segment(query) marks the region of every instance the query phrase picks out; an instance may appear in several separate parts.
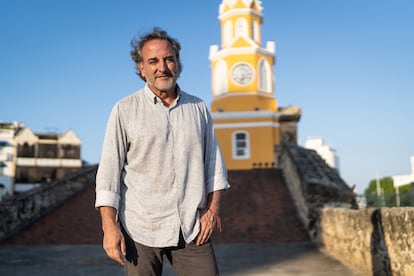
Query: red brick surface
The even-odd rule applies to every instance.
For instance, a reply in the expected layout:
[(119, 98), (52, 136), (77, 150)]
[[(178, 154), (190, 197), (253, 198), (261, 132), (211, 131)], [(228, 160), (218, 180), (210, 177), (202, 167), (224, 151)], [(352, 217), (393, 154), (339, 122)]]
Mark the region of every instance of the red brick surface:
[[(229, 171), (229, 180), (231, 187), (223, 196), (221, 206), (221, 214), (223, 229), (221, 233), (214, 233), (213, 238), (216, 243), (291, 242), (308, 241), (308, 237), (304, 228), (301, 224), (286, 186), (284, 182), (282, 172), (277, 169), (264, 169), (260, 170)], [(8, 240), (3, 244), (101, 244), (102, 236), (99, 214), (94, 207), (95, 192), (93, 183), (87, 188), (41, 219), (37, 221)]]
[(221, 202), (221, 212), (223, 229), (221, 233), (215, 233), (213, 237), (216, 243), (242, 243), (263, 242), (267, 243), (276, 242), (292, 242), (309, 241), (308, 236), (302, 224), (298, 218), (297, 214), (288, 190), (285, 184), (281, 170), (275, 169), (262, 169), (258, 170), (229, 171), (229, 180), (231, 187), (224, 195)]
[(94, 208), (95, 192), (95, 186), (91, 184), (83, 190), (50, 213), (15, 235), (10, 239), (4, 242), (6, 244), (91, 244), (100, 244), (103, 238), (100, 222), (99, 212)]

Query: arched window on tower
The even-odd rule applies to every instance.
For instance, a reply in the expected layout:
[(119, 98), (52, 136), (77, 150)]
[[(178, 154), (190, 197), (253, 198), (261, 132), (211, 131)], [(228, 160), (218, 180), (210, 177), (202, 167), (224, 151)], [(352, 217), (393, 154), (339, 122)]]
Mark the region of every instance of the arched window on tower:
[(259, 91), (270, 93), (272, 92), (271, 82), (270, 71), (270, 67), (266, 60), (265, 59), (261, 59), (258, 66), (259, 70), (259, 83), (258, 81), (259, 88), (258, 86)]
[(247, 22), (244, 18), (240, 18), (236, 21), (235, 28), (235, 32), (237, 36), (246, 36), (248, 35), (247, 31)]
[(219, 60), (221, 61), (218, 61), (215, 69), (213, 74), (213, 94), (214, 96), (218, 96), (228, 91), (228, 87), (227, 81), (228, 77), (228, 70), (227, 65), (223, 60)]
[(250, 158), (249, 136), (248, 132), (244, 131), (238, 131), (233, 133), (232, 142), (232, 148), (233, 158), (236, 159), (245, 159)]

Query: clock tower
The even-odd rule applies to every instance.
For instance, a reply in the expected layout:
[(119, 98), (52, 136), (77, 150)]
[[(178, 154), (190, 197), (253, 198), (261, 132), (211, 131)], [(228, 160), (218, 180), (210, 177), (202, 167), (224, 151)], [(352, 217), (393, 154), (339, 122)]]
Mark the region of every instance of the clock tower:
[(211, 109), (216, 135), (222, 149), (228, 169), (244, 169), (274, 167), (277, 165), (277, 149), (282, 137), (280, 124), (284, 117), (279, 108), (274, 93), (274, 77), (273, 66), (275, 62), (276, 47), (274, 42), (267, 42), (266, 47), (262, 47), (261, 38), (261, 26), (263, 18), (261, 1), (255, 0), (222, 0), (219, 9), (219, 17), (221, 32), (221, 48), (217, 45), (212, 45), (210, 49), (209, 58), (212, 70), (212, 88), (214, 97), (211, 105)]

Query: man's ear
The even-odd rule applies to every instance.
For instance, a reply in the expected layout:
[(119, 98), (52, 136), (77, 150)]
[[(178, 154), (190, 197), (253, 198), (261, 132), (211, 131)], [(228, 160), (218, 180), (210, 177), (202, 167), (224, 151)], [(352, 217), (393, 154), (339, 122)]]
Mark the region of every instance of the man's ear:
[(145, 76), (143, 72), (144, 72), (143, 67), (142, 61), (141, 63), (138, 63), (137, 65), (137, 69), (139, 73), (139, 75), (143, 78), (145, 78)]

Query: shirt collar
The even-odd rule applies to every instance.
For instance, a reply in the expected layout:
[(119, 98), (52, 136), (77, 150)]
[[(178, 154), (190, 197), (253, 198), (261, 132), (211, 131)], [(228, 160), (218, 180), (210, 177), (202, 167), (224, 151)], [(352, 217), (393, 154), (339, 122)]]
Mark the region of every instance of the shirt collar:
[[(152, 91), (148, 86), (147, 83), (144, 88), (144, 92), (148, 99), (152, 101), (154, 103), (152, 104), (162, 103), (161, 99), (154, 93)], [(181, 89), (180, 88), (178, 84), (176, 84), (176, 90), (177, 96), (174, 102), (170, 107), (171, 107), (178, 103), (179, 102), (182, 95)]]

